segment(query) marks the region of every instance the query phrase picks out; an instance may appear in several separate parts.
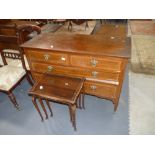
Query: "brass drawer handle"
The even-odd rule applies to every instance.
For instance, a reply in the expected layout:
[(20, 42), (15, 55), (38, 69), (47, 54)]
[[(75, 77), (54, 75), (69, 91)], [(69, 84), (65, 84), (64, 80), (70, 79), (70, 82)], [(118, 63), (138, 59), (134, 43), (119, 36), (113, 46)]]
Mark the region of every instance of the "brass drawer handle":
[(99, 72), (93, 71), (92, 74), (92, 76), (96, 78), (96, 77), (98, 73)]
[(61, 59), (62, 61), (66, 61), (66, 58), (62, 56)]
[(49, 72), (53, 70), (54, 68), (52, 66), (48, 66), (47, 68)]
[(97, 88), (97, 86), (93, 85), (89, 87), (93, 90), (96, 90)]
[(96, 59), (92, 59), (91, 61), (91, 65), (94, 67), (96, 67), (96, 66), (98, 62)]
[(44, 60), (47, 61), (49, 59), (50, 55), (48, 54), (44, 54)]

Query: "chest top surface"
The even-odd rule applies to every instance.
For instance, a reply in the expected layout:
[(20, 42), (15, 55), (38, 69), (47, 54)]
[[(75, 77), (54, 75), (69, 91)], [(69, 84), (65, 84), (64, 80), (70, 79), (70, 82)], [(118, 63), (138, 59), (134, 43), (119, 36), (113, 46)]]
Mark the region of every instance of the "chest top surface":
[(42, 49), (46, 50), (67, 52), (71, 53), (88, 54), (103, 56), (109, 56), (120, 57), (129, 58), (130, 56), (130, 39), (125, 37), (115, 36), (109, 35), (111, 36), (97, 35), (92, 35), (72, 34), (65, 34), (43, 33), (34, 38), (27, 42), (26, 42), (20, 46), (24, 48), (38, 49), (42, 50)]

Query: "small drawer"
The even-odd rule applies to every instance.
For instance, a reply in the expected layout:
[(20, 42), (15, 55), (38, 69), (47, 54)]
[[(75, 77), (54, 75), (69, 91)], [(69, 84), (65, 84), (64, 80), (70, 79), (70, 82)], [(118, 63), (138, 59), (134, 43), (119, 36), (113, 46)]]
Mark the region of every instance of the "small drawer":
[[(47, 80), (49, 84), (50, 83), (52, 83), (50, 84), (54, 86), (52, 87), (56, 87), (67, 88), (69, 90), (75, 90), (75, 87), (76, 89), (79, 85), (79, 83), (74, 81), (76, 80), (74, 78), (74, 80), (68, 80), (68, 78), (69, 77), (65, 76), (64, 75), (63, 80), (59, 80), (63, 77), (61, 77), (54, 80), (50, 78), (52, 77), (46, 77), (46, 79), (42, 79), (41, 82), (46, 84)], [(40, 80), (43, 76), (43, 74), (33, 72), (32, 75), (35, 81), (36, 82), (40, 81)], [(81, 80), (77, 79), (77, 81), (80, 81), (81, 83)]]
[(119, 77), (120, 73), (107, 71), (99, 70), (95, 69), (97, 70), (93, 69), (95, 70), (90, 70), (88, 76), (87, 74), (87, 78), (90, 78), (96, 80), (94, 79), (102, 80), (113, 81), (118, 82), (119, 81)]
[(116, 97), (116, 92), (117, 86), (103, 83), (96, 82), (92, 82), (86, 81), (84, 84), (83, 91), (84, 93), (97, 96), (101, 97), (105, 98), (103, 97), (111, 98), (111, 99)]
[(121, 66), (122, 60), (119, 58), (112, 58), (106, 57), (104, 58), (100, 57), (84, 56), (71, 55), (70, 57), (70, 61), (72, 66), (83, 67), (92, 68), (96, 68), (108, 70), (115, 71), (119, 71), (121, 70)]
[(38, 61), (45, 62), (49, 63), (56, 64), (68, 65), (69, 63), (68, 55), (67, 54), (52, 52), (48, 52), (44, 51), (46, 52), (32, 51), (28, 51), (28, 55), (30, 60), (33, 61)]

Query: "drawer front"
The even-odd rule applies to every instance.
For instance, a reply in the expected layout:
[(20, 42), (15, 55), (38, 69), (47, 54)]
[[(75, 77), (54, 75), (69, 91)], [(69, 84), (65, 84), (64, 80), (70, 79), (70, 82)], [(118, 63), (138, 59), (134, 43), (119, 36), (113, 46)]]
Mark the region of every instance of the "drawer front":
[(39, 73), (32, 72), (32, 76), (35, 81), (39, 81), (42, 77), (43, 74), (39, 74)]
[[(117, 86), (103, 83), (95, 82), (91, 82), (88, 81), (84, 82), (84, 84), (82, 92), (88, 94), (97, 96), (101, 97), (105, 97), (110, 98), (112, 99), (116, 97), (116, 92)], [(37, 73), (33, 72), (32, 75), (35, 81), (39, 81), (41, 79), (42, 75), (42, 74)]]
[[(47, 78), (46, 76), (46, 79), (42, 79), (42, 81), (41, 79), (42, 83), (46, 83), (47, 81), (47, 80), (51, 82), (51, 84), (55, 87), (67, 88), (71, 90), (75, 90), (75, 88), (79, 88), (79, 84), (73, 80), (68, 79), (68, 77), (64, 77), (63, 80), (61, 80), (58, 78), (59, 79), (54, 79), (54, 80), (49, 77)], [(43, 74), (39, 73), (37, 73), (33, 72), (32, 75), (35, 81), (40, 81), (40, 80), (43, 76)], [(79, 81), (80, 81), (81, 84), (81, 80), (76, 80)]]
[(30, 51), (29, 52), (28, 50), (28, 55), (30, 60), (33, 61), (39, 61), (49, 63), (57, 64), (68, 65), (69, 63), (68, 55), (66, 54), (61, 53), (47, 52)]
[(86, 81), (84, 84), (83, 91), (84, 93), (97, 96), (102, 97), (112, 98), (112, 99), (116, 97), (116, 92), (117, 86), (103, 83), (94, 82), (90, 82)]
[(71, 55), (70, 57), (70, 61), (72, 66), (82, 67), (91, 68), (98, 68), (107, 70), (116, 71), (120, 71), (121, 69), (121, 64), (122, 60), (119, 58), (107, 58), (109, 57), (103, 58), (88, 56), (83, 56)]
[(35, 72), (43, 73), (48, 71), (56, 74), (61, 74), (80, 76), (96, 80), (102, 80), (113, 81), (118, 82), (119, 77), (119, 73), (108, 72), (96, 70), (91, 71), (93, 70), (83, 68), (67, 67), (51, 65), (47, 64), (37, 63), (32, 63), (32, 70)]

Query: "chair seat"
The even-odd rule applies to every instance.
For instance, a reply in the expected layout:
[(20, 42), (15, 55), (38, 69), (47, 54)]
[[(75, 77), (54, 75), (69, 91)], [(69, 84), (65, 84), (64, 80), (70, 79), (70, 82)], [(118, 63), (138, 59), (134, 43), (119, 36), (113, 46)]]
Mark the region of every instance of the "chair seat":
[(11, 65), (7, 65), (0, 68), (0, 90), (9, 91), (22, 77), (26, 74), (25, 70), (19, 67), (9, 66)]

